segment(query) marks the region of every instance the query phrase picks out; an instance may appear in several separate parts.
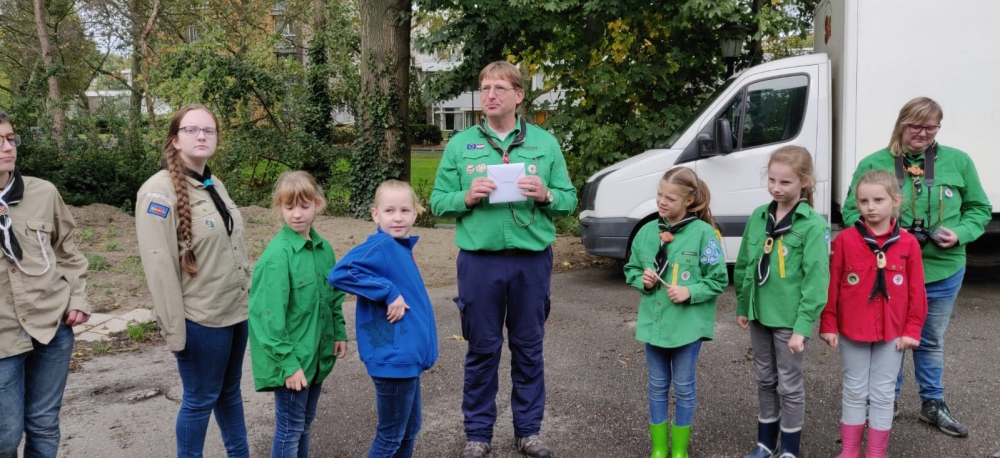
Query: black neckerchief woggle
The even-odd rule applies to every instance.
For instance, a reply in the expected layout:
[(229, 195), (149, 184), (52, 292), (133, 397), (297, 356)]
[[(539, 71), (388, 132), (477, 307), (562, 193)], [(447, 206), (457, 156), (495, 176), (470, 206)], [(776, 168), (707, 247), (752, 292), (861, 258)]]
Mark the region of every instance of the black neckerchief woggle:
[[(486, 128), (486, 117), (477, 127), (480, 133), (495, 151), (499, 153), (504, 164), (510, 164), (509, 153), (515, 148), (524, 145), (527, 130), (526, 123), (522, 116), (519, 120), (519, 131), (510, 144), (504, 149), (492, 138)], [(527, 227), (534, 221), (536, 214), (536, 206), (532, 205), (532, 217), (527, 223), (523, 223), (518, 220), (514, 208), (513, 203), (509, 201), (508, 205), (513, 218), (516, 224), (521, 227)]]
[(672, 225), (667, 222), (664, 217), (659, 218), (658, 225), (660, 236), (660, 242), (658, 251), (654, 259), (654, 269), (661, 280), (663, 280), (669, 266), (668, 253), (667, 249), (670, 242), (675, 238), (673, 236), (693, 221), (699, 218), (693, 214), (687, 214), (684, 218)]
[(186, 168), (187, 175), (202, 183), (208, 193), (209, 193), (216, 208), (222, 217), (229, 236), (231, 236), (234, 228), (234, 222), (230, 213), (226, 205), (214, 184), (211, 172), (206, 164), (203, 176), (190, 169)]
[[(920, 194), (922, 194), (923, 186), (927, 186), (927, 205), (925, 219), (927, 226), (931, 225), (931, 193), (930, 191), (935, 182), (935, 166), (938, 147), (937, 141), (926, 149), (924, 154), (923, 177), (922, 179), (917, 176), (912, 177), (913, 189), (910, 205), (913, 212), (912, 218), (917, 218), (914, 202)], [(895, 157), (895, 173), (901, 195), (905, 180), (906, 168), (905, 160), (906, 152)]]
[[(759, 286), (763, 286), (769, 278), (770, 265), (770, 261), (769, 257), (774, 248), (775, 240), (787, 232), (791, 231), (793, 215), (796, 213), (798, 207), (804, 200), (799, 200), (780, 221), (776, 221), (777, 201), (772, 201), (768, 208), (767, 215), (767, 220), (765, 230), (766, 239), (764, 243), (763, 252), (757, 266), (757, 278)], [(780, 252), (778, 256), (784, 256)]]
[(492, 138), (486, 128), (486, 118), (477, 126), (481, 134), (494, 150), (500, 154), (504, 164), (510, 164), (509, 153), (515, 148), (524, 145), (526, 134), (526, 123), (522, 117), (520, 120), (519, 131), (511, 143), (504, 149)]
[(20, 202), (23, 197), (24, 191), (24, 181), (19, 170), (15, 169), (11, 173), (9, 181), (0, 193), (0, 245), (5, 258), (11, 261), (23, 259), (23, 251), (19, 244), (14, 231), (12, 230), (11, 207), (15, 206)]
[(888, 302), (889, 297), (885, 275), (885, 268), (887, 264), (885, 253), (890, 246), (900, 240), (900, 231), (898, 222), (893, 222), (893, 228), (889, 237), (880, 247), (877, 241), (877, 238), (869, 232), (861, 219), (855, 220), (855, 227), (865, 241), (868, 247), (876, 257), (877, 270), (875, 283), (869, 297), (869, 302), (873, 301), (880, 291)]

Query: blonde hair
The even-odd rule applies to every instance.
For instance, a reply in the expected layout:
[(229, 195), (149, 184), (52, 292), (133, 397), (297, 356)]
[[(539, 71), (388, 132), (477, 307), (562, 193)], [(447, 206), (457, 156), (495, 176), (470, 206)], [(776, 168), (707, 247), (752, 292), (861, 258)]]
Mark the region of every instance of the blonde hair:
[(805, 198), (809, 206), (814, 206), (814, 198), (816, 183), (813, 161), (809, 152), (805, 147), (790, 145), (776, 149), (771, 155), (768, 164), (768, 169), (770, 169), (771, 165), (777, 163), (783, 164), (789, 166), (796, 174), (803, 183), (800, 198)]
[(693, 202), (687, 207), (687, 211), (694, 214), (699, 218), (712, 226), (717, 228), (716, 222), (710, 211), (710, 203), (711, 197), (710, 192), (706, 184), (698, 177), (694, 171), (689, 168), (683, 167), (677, 167), (666, 172), (661, 179), (661, 182), (672, 185), (681, 189), (684, 198), (690, 197), (694, 198)]
[[(861, 185), (865, 184), (880, 185), (884, 186), (887, 193), (893, 200), (902, 199), (902, 195), (900, 191), (896, 177), (891, 173), (885, 170), (879, 169), (875, 169), (864, 173), (859, 179), (854, 190), (854, 195), (859, 207), (858, 194)], [(900, 206), (894, 204), (892, 211), (892, 218), (899, 218)]]
[(482, 69), (479, 75), (479, 83), (481, 84), (484, 79), (496, 79), (508, 81), (515, 90), (524, 90), (524, 82), (523, 77), (519, 69), (514, 65), (506, 61), (496, 61), (489, 64)]
[(378, 204), (381, 197), (385, 190), (392, 189), (401, 189), (408, 190), (413, 198), (414, 210), (418, 216), (426, 210), (421, 204), (419, 199), (410, 184), (399, 180), (391, 179), (383, 182), (380, 185), (376, 190), (374, 200), (371, 209), (373, 212), (377, 210)]
[(327, 203), (323, 190), (312, 175), (304, 171), (286, 171), (280, 175), (274, 187), (271, 209), (272, 217), (279, 222), (283, 222), (282, 207), (287, 206), (296, 206), (305, 202), (312, 202), (316, 204), (316, 214), (322, 212)]
[(177, 238), (185, 244), (180, 256), (180, 266), (192, 277), (196, 276), (198, 271), (196, 258), (193, 251), (192, 214), (191, 210), (188, 183), (186, 177), (186, 168), (182, 160), (179, 156), (179, 151), (174, 145), (174, 141), (177, 139), (181, 122), (188, 113), (198, 110), (204, 111), (210, 115), (218, 130), (218, 120), (212, 111), (202, 104), (188, 104), (179, 109), (172, 118), (164, 144), (162, 152), (177, 198), (176, 206), (177, 216)]
[(906, 152), (902, 143), (902, 139), (904, 131), (909, 124), (915, 124), (927, 120), (937, 119), (938, 124), (943, 118), (943, 112), (939, 104), (933, 100), (927, 97), (919, 97), (911, 100), (904, 105), (900, 111), (891, 136), (889, 147), (890, 153), (894, 156), (900, 156)]

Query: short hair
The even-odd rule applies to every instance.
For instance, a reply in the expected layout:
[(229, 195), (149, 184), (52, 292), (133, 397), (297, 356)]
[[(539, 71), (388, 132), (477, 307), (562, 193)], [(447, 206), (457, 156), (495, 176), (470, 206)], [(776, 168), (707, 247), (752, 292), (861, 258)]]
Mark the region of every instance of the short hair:
[(926, 120), (935, 119), (939, 122), (943, 119), (943, 111), (939, 104), (933, 100), (927, 97), (919, 97), (911, 100), (902, 107), (899, 113), (890, 141), (889, 147), (890, 153), (894, 156), (899, 156), (905, 153), (902, 141), (902, 136), (907, 125), (921, 122)]
[[(863, 174), (859, 179), (855, 187), (854, 192), (856, 202), (860, 208), (860, 202), (857, 201), (858, 197), (858, 191), (863, 184), (872, 184), (884, 186), (888, 195), (893, 199), (902, 198), (902, 194), (899, 187), (898, 181), (893, 173), (882, 169), (874, 169)], [(898, 218), (900, 210), (898, 206), (894, 206), (892, 212), (892, 218)]]
[(422, 214), (425, 210), (415, 192), (410, 184), (399, 180), (392, 179), (382, 182), (376, 190), (371, 210), (376, 210), (378, 206), (379, 200), (384, 191), (388, 189), (404, 189), (409, 191), (412, 197), (414, 205), (414, 210), (418, 215)]
[(12, 124), (12, 123), (7, 113), (3, 111), (0, 111), (0, 124), (5, 123)]
[(498, 79), (508, 81), (514, 89), (523, 91), (525, 89), (523, 77), (519, 69), (514, 65), (506, 61), (497, 61), (489, 64), (482, 69), (479, 75), (479, 83), (481, 84), (483, 80), (488, 78), (493, 79)]
[(324, 192), (312, 175), (304, 171), (285, 171), (279, 177), (274, 188), (271, 208), (272, 216), (279, 222), (283, 222), (282, 207), (287, 205), (294, 206), (306, 202), (312, 202), (316, 203), (318, 213), (322, 212), (327, 203)]

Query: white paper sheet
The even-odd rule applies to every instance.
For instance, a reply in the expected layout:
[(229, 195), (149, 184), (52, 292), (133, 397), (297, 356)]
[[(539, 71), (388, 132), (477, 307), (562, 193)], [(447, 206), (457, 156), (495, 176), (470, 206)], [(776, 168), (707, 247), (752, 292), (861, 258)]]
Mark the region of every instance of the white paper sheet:
[(489, 196), (490, 204), (522, 201), (528, 200), (526, 196), (521, 193), (524, 191), (517, 186), (517, 180), (525, 176), (525, 170), (524, 163), (513, 163), (511, 164), (487, 165), (487, 177), (495, 182), (498, 187)]

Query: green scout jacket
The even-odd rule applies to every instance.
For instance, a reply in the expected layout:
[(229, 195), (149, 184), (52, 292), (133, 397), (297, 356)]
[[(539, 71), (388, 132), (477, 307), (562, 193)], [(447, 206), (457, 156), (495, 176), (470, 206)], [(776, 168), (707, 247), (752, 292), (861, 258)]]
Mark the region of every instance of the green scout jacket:
[[(985, 225), (991, 220), (991, 204), (982, 186), (975, 165), (967, 154), (957, 149), (939, 145), (934, 170), (934, 186), (928, 190), (925, 185), (915, 200), (912, 177), (904, 172), (905, 182), (902, 187), (903, 197), (899, 220), (903, 227), (910, 227), (915, 217), (925, 218), (925, 226), (929, 230), (942, 226), (953, 231), (958, 236), (958, 244), (946, 249), (930, 242), (922, 250), (926, 283), (938, 281), (952, 276), (966, 264), (966, 245), (980, 237), (984, 232)], [(860, 216), (854, 192), (858, 181), (863, 174), (871, 170), (882, 169), (895, 174), (895, 159), (887, 148), (870, 155), (861, 161), (854, 174), (842, 211), (845, 226), (850, 227)]]
[[(555, 198), (549, 205), (538, 205), (532, 199), (513, 203), (513, 214), (508, 203), (490, 204), (488, 196), (471, 208), (467, 208), (463, 199), (474, 178), (487, 176), (486, 166), (502, 164), (502, 155), (492, 148), (475, 125), (459, 133), (449, 140), (438, 169), (430, 202), (432, 212), (439, 217), (456, 219), (456, 245), (463, 250), (486, 250), (521, 249), (541, 252), (555, 241), (555, 230), (552, 217), (570, 215), (577, 207), (577, 195), (568, 173), (566, 163), (555, 137), (535, 125), (527, 124), (527, 131), (524, 144), (510, 151), (510, 163), (525, 163), (525, 175), (538, 175)], [(520, 132), (519, 117), (515, 128), (502, 142), (487, 125), (486, 130), (502, 148), (506, 148)]]
[(676, 304), (670, 300), (664, 286), (659, 282), (648, 291), (641, 281), (643, 273), (647, 268), (654, 269), (654, 262), (660, 244), (658, 223), (654, 220), (644, 225), (633, 240), (630, 258), (624, 268), (627, 283), (642, 292), (639, 308), (636, 332), (637, 340), (665, 348), (677, 348), (699, 340), (711, 340), (714, 336), (717, 299), (729, 282), (725, 261), (715, 229), (703, 220), (693, 221), (677, 233), (673, 242), (667, 244), (668, 266), (665, 282), (688, 288), (692, 296), (686, 303)]
[(307, 240), (285, 225), (267, 246), (254, 268), (249, 299), (249, 339), (255, 390), (265, 391), (284, 386), (286, 378), (301, 368), (310, 384), (322, 382), (332, 370), (336, 361), (334, 354), (334, 342), (348, 340), (341, 306), (346, 294), (328, 285), (326, 275), (335, 266), (336, 260), (331, 245), (314, 230), (310, 229), (311, 240)]
[[(778, 238), (770, 255), (770, 275), (764, 286), (757, 286), (757, 264), (764, 251), (768, 203), (754, 210), (747, 223), (734, 270), (734, 285), (737, 297), (737, 315), (758, 321), (765, 326), (776, 328), (791, 328), (793, 333), (809, 337), (816, 322), (827, 302), (829, 281), (829, 255), (830, 231), (826, 220), (811, 207), (804, 204), (798, 205), (793, 217), (791, 230)], [(784, 264), (784, 276), (780, 275), (782, 260)]]

